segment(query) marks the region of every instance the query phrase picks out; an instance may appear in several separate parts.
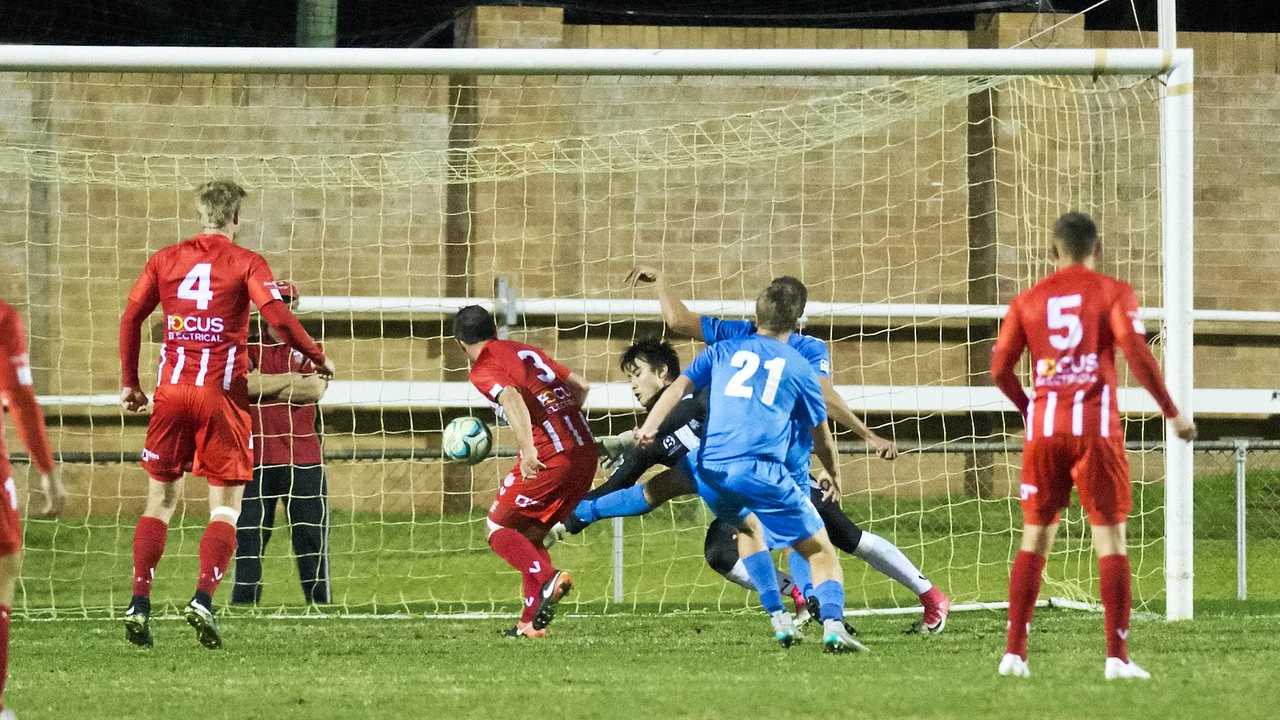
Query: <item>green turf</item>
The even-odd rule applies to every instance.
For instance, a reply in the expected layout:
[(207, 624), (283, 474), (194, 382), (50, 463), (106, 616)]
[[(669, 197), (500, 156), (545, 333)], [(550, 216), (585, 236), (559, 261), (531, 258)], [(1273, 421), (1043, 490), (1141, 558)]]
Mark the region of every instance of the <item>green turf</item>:
[(785, 652), (770, 641), (766, 620), (755, 614), (683, 613), (664, 616), (562, 617), (552, 626), (553, 636), (542, 641), (500, 639), (498, 620), (284, 620), (241, 618), (224, 621), (226, 647), (213, 653), (198, 646), (190, 629), (179, 621), (156, 622), (157, 647), (144, 651), (126, 644), (116, 621), (23, 622), (15, 625), (8, 701), (23, 717), (94, 718), (506, 718), (539, 717), (603, 718), (734, 717), (801, 718), (1185, 718), (1218, 717), (1229, 710), (1233, 720), (1273, 715), (1276, 604), (1229, 604), (1188, 623), (1134, 622), (1134, 656), (1156, 676), (1148, 685), (1116, 685), (1102, 681), (1102, 623), (1099, 614), (1049, 609), (1037, 614), (1031, 642), (1033, 678), (1024, 681), (997, 677), (994, 670), (1003, 645), (1004, 616), (991, 611), (954, 615), (945, 635), (925, 638), (900, 634), (905, 618), (856, 619), (862, 638), (874, 651), (864, 656), (824, 656), (813, 641)]

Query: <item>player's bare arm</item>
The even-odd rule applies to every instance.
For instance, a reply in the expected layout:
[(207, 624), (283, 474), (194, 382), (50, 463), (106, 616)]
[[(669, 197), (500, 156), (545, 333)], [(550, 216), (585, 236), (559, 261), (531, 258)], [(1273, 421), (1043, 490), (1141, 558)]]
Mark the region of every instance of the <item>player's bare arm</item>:
[(146, 319), (160, 303), (159, 292), (149, 263), (134, 285), (120, 322), (119, 331), (119, 350), (122, 368), (121, 383), (121, 404), (127, 411), (136, 413), (144, 411), (148, 405), (148, 397), (141, 388), (138, 373), (138, 365), (141, 342), (141, 329)]
[(829, 417), (842, 425), (851, 429), (883, 460), (894, 460), (898, 454), (896, 444), (891, 440), (881, 437), (867, 426), (852, 410), (836, 389), (831, 376), (821, 376), (820, 381), (824, 399)]
[(842, 482), (835, 439), (828, 423), (824, 421), (813, 428), (814, 452), (829, 482), (829, 486), (823, 491), (824, 499), (839, 498), (841, 494)]
[(648, 445), (656, 440), (657, 433), (662, 423), (684, 396), (693, 390), (693, 382), (683, 375), (678, 378), (665, 389), (657, 402), (649, 413), (640, 429), (636, 431), (637, 444)]
[(520, 458), (521, 473), (526, 478), (534, 478), (545, 465), (539, 460), (533, 437), (531, 416), (522, 396), (517, 389), (509, 387), (500, 392), (499, 401), (504, 409), (507, 421), (515, 435)]
[(305, 404), (319, 402), (327, 388), (328, 381), (316, 374), (289, 373), (271, 374), (264, 374), (252, 371), (247, 377), (249, 398), (255, 402), (263, 402), (284, 401), (297, 404)]
[(1108, 320), (1134, 376), (1160, 406), (1162, 414), (1171, 422), (1174, 432), (1180, 439), (1189, 442), (1195, 439), (1197, 430), (1193, 420), (1177, 410), (1169, 394), (1157, 361), (1148, 346), (1137, 313), (1137, 297), (1132, 297), (1112, 308)]
[(637, 266), (627, 276), (625, 281), (631, 288), (644, 284), (656, 284), (664, 323), (675, 334), (698, 340), (703, 340), (700, 317), (688, 309), (684, 302), (670, 289), (663, 274), (655, 268), (647, 266)]

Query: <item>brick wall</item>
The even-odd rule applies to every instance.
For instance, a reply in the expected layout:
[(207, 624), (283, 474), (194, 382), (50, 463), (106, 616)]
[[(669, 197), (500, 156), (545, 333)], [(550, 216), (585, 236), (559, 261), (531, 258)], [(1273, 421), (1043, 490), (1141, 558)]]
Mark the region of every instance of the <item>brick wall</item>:
[[(236, 175), (253, 188), (241, 240), (311, 295), (489, 295), (495, 278), (508, 277), (524, 296), (631, 297), (620, 280), (635, 262), (657, 263), (690, 298), (746, 298), (774, 274), (800, 274), (820, 301), (966, 302), (971, 296), (967, 100), (962, 94), (931, 105), (909, 122), (879, 125), (786, 157), (767, 152), (694, 166), (673, 161), (729, 147), (766, 147), (767, 135), (741, 136), (746, 127), (803, 142), (836, 107), (820, 105), (833, 96), (903, 102), (907, 93), (865, 94), (879, 79), (362, 77), (348, 76), (147, 75), (0, 75), (0, 147), (55, 149), (63, 154), (51, 170), (37, 157), (26, 181), (0, 184), (0, 284), (29, 319), (41, 391), (73, 395), (117, 390), (116, 323), (129, 285), (148, 253), (196, 229), (188, 190), (208, 176)], [(1188, 34), (1180, 42), (1197, 50), (1197, 307), (1276, 310), (1280, 260), (1271, 226), (1280, 185), (1270, 160), (1280, 117), (1277, 36)], [(1151, 146), (1087, 143), (1042, 85), (1001, 87), (995, 111), (1006, 143), (1014, 126), (1036, 142), (999, 156), (992, 191), (998, 195), (997, 298), (1003, 300), (1045, 268), (1044, 227), (1058, 212), (1081, 202), (1099, 215), (1106, 235), (1107, 269), (1130, 277), (1153, 305), (1158, 264)], [(557, 8), (481, 8), (459, 21), (459, 44), (481, 47), (949, 48), (1009, 45), (1035, 31), (1029, 16), (1001, 16), (974, 32), (568, 26)], [(866, 323), (855, 327), (816, 324), (814, 332), (832, 338), (837, 383), (909, 384), (970, 382), (965, 328)], [(457, 379), (463, 368), (434, 319), (332, 316), (313, 322), (348, 379)], [(340, 464), (334, 468), (333, 495), (359, 507), (374, 503), (439, 511), (443, 489), (472, 488), (481, 507), (504, 464), (494, 461), (449, 482), (434, 464)], [(1274, 387), (1275, 344), (1256, 327), (1221, 327), (1196, 350), (1197, 383), (1209, 387)], [(520, 328), (515, 337), (534, 340), (595, 381), (620, 381), (615, 354), (633, 334), (657, 329), (620, 318), (606, 325)], [(337, 411), (326, 415), (330, 448), (425, 447), (443, 415)], [(55, 441), (64, 450), (135, 451), (143, 426), (109, 412), (68, 409), (51, 416)], [(889, 476), (898, 491), (934, 493), (958, 486), (963, 459), (931, 458), (885, 467), (850, 458), (851, 491), (874, 489)], [(128, 497), (142, 477), (134, 467), (77, 466), (65, 471), (78, 496)], [(1131, 46), (1154, 39), (1129, 33), (1087, 33), (1076, 23), (1057, 30), (1049, 41), (1066, 46)], [(1154, 132), (1154, 105), (1133, 116), (1106, 110), (1110, 97), (1099, 93), (1087, 110), (1100, 121)], [(504, 173), (494, 147), (516, 161), (617, 168), (608, 172)], [(475, 151), (479, 171), (469, 183), (444, 183), (446, 155)], [(934, 419), (895, 418), (901, 438), (940, 440)], [(1028, 156), (1071, 171), (1037, 176)]]

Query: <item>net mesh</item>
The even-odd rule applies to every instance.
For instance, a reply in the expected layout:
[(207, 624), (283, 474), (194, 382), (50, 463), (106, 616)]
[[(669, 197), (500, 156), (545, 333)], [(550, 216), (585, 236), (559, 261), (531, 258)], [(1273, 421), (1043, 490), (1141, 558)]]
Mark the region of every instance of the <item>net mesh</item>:
[[(933, 400), (937, 388), (980, 385), (993, 322), (930, 314), (928, 305), (1004, 302), (1048, 269), (1046, 230), (1063, 211), (1081, 209), (1097, 217), (1107, 248), (1101, 269), (1132, 282), (1146, 306), (1161, 304), (1156, 83), (1143, 78), (999, 77), (489, 77), (304, 75), (0, 74), (6, 102), (0, 120), (0, 267), (6, 296), (29, 320), (33, 361), (56, 447), (70, 456), (62, 472), (72, 495), (69, 522), (28, 521), (19, 613), (103, 613), (128, 601), (132, 529), (145, 495), (146, 475), (132, 462), (142, 444), (146, 418), (122, 417), (114, 402), (118, 372), (116, 333), (126, 293), (149, 254), (198, 230), (191, 190), (205, 180), (229, 176), (250, 188), (240, 240), (302, 289), (304, 321), (341, 369), (322, 406), (330, 517), (328, 534), (333, 600), (343, 610), (511, 610), (518, 604), (516, 577), (487, 549), (483, 514), (512, 460), (501, 456), (467, 469), (438, 461), (440, 427), (478, 403), (442, 312), (346, 299), (488, 297), (503, 279), (523, 297), (565, 301), (548, 314), (521, 316), (510, 337), (538, 344), (597, 384), (622, 383), (616, 359), (630, 340), (662, 332), (659, 319), (610, 306), (588, 315), (568, 301), (651, 299), (621, 282), (632, 266), (653, 264), (689, 300), (741, 301), (778, 274), (802, 277), (814, 303), (920, 304), (916, 316), (811, 314), (807, 330), (830, 343), (837, 386), (909, 452), (890, 465), (855, 450), (842, 455), (846, 511), (865, 528), (894, 540), (936, 582), (959, 600), (1002, 600), (1021, 521), (1016, 499), (1021, 422), (968, 402)], [(613, 527), (603, 522), (555, 550), (559, 563), (575, 570), (582, 609), (741, 608), (749, 598), (709, 569), (701, 557), (706, 511), (691, 497), (624, 524), (622, 587), (613, 587)], [(1139, 606), (1158, 600), (1161, 589), (1163, 507), (1158, 454), (1131, 454), (1136, 491), (1131, 534)], [(188, 479), (156, 583), (157, 603), (185, 601), (195, 573), (198, 538), (207, 520), (203, 481)], [(1097, 597), (1086, 525), (1069, 512), (1046, 575), (1051, 593), (1083, 600)], [(302, 602), (282, 511), (264, 560), (264, 606), (293, 606)], [(855, 560), (845, 559), (851, 606), (914, 606), (915, 598)], [(589, 409), (597, 435), (635, 427), (636, 410), (616, 400)], [(1128, 437), (1159, 440), (1162, 424), (1132, 419)], [(887, 387), (909, 390), (915, 404), (886, 407)], [(144, 332), (144, 379), (159, 349)], [(684, 340), (677, 345), (686, 363), (698, 348)], [(499, 452), (512, 448), (506, 429), (498, 433)]]

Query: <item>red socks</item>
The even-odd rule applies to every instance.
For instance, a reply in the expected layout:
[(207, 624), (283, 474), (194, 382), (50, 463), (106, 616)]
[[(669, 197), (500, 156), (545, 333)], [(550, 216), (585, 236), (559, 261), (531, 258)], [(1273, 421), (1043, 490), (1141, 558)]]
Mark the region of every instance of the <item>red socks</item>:
[(11, 608), (5, 605), (0, 605), (0, 709), (3, 709), (3, 699), (7, 675), (7, 660), (9, 645), (9, 636)]
[(200, 572), (196, 588), (198, 592), (203, 592), (212, 596), (229, 567), (236, 545), (236, 529), (233, 524), (219, 520), (209, 523), (200, 541), (199, 550)]
[(133, 544), (133, 596), (149, 597), (156, 567), (164, 552), (167, 537), (168, 525), (155, 517), (143, 516), (139, 520), (135, 529)]
[(535, 544), (519, 532), (509, 528), (501, 528), (489, 535), (489, 545), (497, 555), (522, 574), (523, 609), (520, 622), (531, 622), (536, 611), (537, 597), (542, 585), (551, 578), (555, 571), (546, 549)]
[(1107, 651), (1107, 657), (1115, 657), (1125, 661), (1129, 660), (1127, 645), (1132, 598), (1131, 593), (1131, 571), (1128, 556), (1119, 554), (1100, 557), (1098, 561), (1100, 573), (1100, 592), (1104, 610)]
[(1041, 576), (1045, 563), (1045, 558), (1033, 552), (1020, 551), (1015, 558), (1010, 578), (1008, 620), (1006, 653), (1018, 655), (1025, 660), (1027, 656), (1027, 637), (1030, 623), (1041, 584)]

